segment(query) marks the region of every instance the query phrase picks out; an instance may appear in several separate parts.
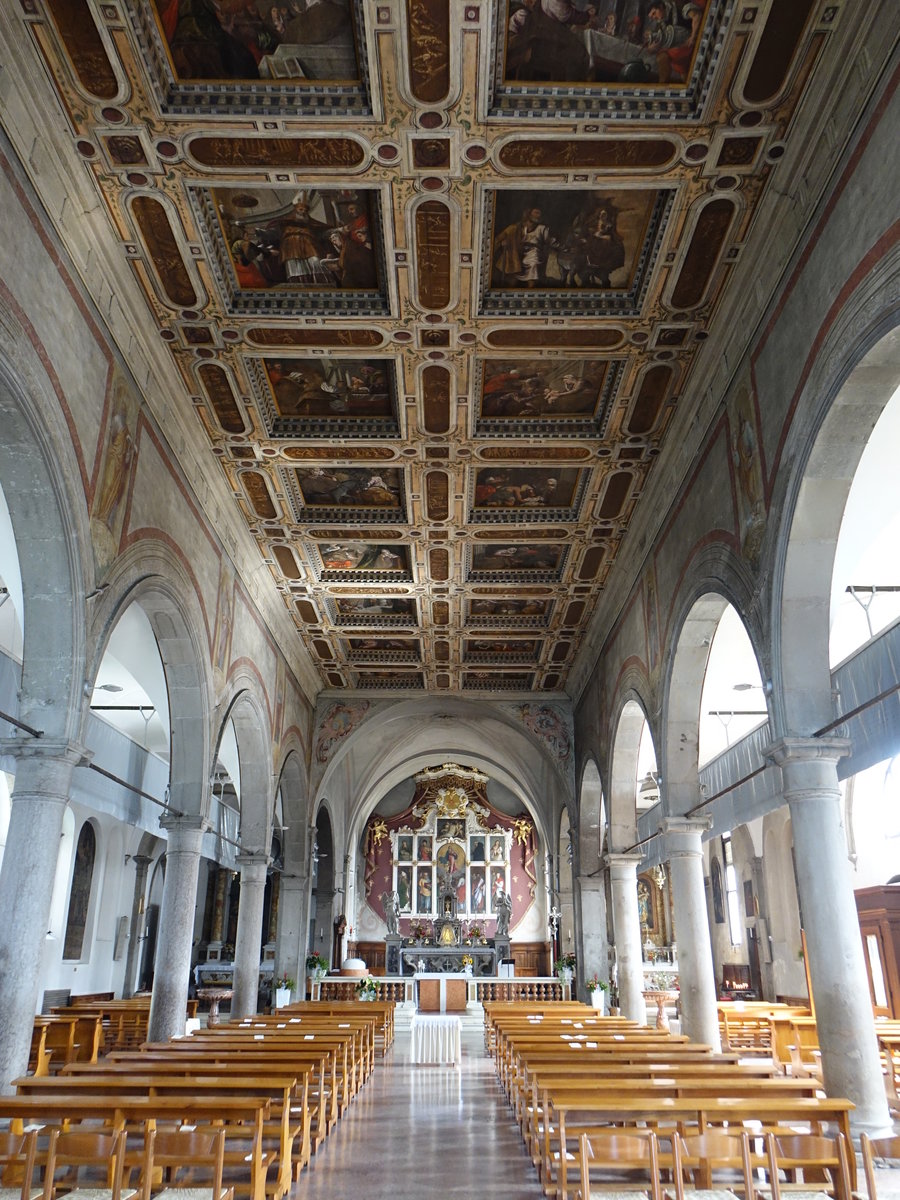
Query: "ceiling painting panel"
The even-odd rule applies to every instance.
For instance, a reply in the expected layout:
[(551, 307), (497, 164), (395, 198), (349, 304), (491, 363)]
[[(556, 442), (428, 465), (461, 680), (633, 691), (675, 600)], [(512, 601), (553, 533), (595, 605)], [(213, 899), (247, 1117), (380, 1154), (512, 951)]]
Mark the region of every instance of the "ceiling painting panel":
[(717, 355), (716, 323), (739, 265), (771, 232), (754, 221), (779, 160), (810, 132), (804, 99), (820, 70), (839, 73), (848, 7), (733, 0), (500, 0), (459, 5), (450, 0), (118, 0), (45, 0), (24, 5), (16, 18), (34, 54), (33, 83), (65, 118), (76, 161), (108, 214), (108, 261), (118, 261), (147, 304), (145, 336), (168, 347), (211, 463), (236, 499), (271, 577), (325, 687), (346, 690), (456, 690), (481, 694), (563, 690), (652, 472), (665, 460), (674, 415), (693, 404), (692, 370)]

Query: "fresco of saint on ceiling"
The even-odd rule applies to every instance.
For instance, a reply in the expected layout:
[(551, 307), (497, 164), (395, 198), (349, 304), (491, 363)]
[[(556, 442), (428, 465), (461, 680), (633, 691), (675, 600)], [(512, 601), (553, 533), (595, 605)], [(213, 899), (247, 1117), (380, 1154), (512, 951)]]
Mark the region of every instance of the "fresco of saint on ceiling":
[(364, 638), (350, 638), (347, 643), (349, 654), (352, 659), (360, 661), (383, 661), (387, 660), (406, 661), (419, 660), (421, 656), (421, 648), (418, 640), (411, 638), (402, 638), (366, 637)]
[(502, 624), (507, 626), (543, 624), (548, 616), (550, 601), (533, 598), (504, 598), (495, 599), (473, 598), (469, 603), (467, 620), (476, 625)]
[(587, 313), (575, 300), (591, 296), (591, 311), (622, 312), (637, 310), (654, 255), (663, 217), (671, 195), (666, 189), (642, 189), (564, 190), (487, 189), (484, 228), (487, 240), (484, 267), (486, 312), (510, 310), (502, 299), (515, 293), (517, 306), (546, 307), (549, 295), (558, 294), (554, 310)]
[(353, 578), (364, 575), (379, 579), (395, 578), (410, 579), (410, 564), (408, 547), (399, 544), (389, 545), (349, 541), (342, 543), (323, 543), (316, 546), (321, 564), (321, 575), (323, 579)]
[(415, 602), (412, 598), (379, 596), (367, 597), (338, 597), (331, 600), (335, 620), (340, 626), (383, 627), (417, 624), (417, 615)]
[(343, 520), (357, 514), (368, 520), (376, 519), (401, 520), (404, 509), (402, 471), (397, 468), (360, 468), (310, 467), (285, 470), (284, 475), (289, 481), (289, 494), (297, 509), (298, 520), (303, 510), (314, 510), (317, 516), (325, 516), (329, 512), (337, 513)]
[(565, 559), (567, 548), (558, 544), (534, 542), (524, 544), (516, 543), (479, 543), (472, 545), (470, 574), (473, 579), (484, 578), (504, 582), (507, 578), (514, 582), (517, 578), (557, 578)]
[(475, 473), (474, 488), (472, 499), (472, 520), (496, 520), (501, 512), (503, 521), (525, 519), (531, 521), (540, 520), (542, 515), (551, 520), (576, 518), (579, 497), (583, 489), (585, 472), (579, 469), (550, 467), (509, 468), (492, 466), (478, 469)]
[(269, 401), (264, 407), (270, 434), (274, 436), (296, 436), (315, 431), (348, 433), (355, 429), (362, 436), (397, 433), (394, 405), (393, 362), (368, 360), (265, 358), (261, 362), (265, 385), (264, 397)]
[(379, 209), (376, 189), (296, 187), (254, 187), (190, 188), (189, 192), (226, 302), (234, 312), (320, 313), (385, 314), (388, 310), (383, 286)]
[(535, 639), (477, 638), (464, 640), (464, 662), (484, 662), (494, 660), (516, 662), (529, 662), (539, 654), (539, 644)]
[(152, 0), (176, 77), (180, 80), (311, 80), (356, 81), (359, 77), (349, 0), (205, 0)]
[(505, 81), (584, 82), (620, 82), (633, 85), (685, 83), (691, 75), (706, 16), (706, 0), (597, 0), (509, 0), (505, 52)]

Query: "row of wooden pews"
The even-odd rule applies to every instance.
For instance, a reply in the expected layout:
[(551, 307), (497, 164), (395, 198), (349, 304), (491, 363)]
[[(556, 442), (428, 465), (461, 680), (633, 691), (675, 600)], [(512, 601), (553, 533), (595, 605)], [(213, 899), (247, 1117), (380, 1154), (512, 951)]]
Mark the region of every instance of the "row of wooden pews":
[[(52, 1141), (71, 1127), (86, 1134), (123, 1134), (123, 1187), (157, 1195), (152, 1155), (172, 1136), (184, 1149), (188, 1141), (179, 1134), (199, 1131), (198, 1152), (204, 1147), (205, 1181), (217, 1155), (221, 1157), (222, 1188), (251, 1200), (281, 1199), (372, 1074), (384, 1040), (393, 1036), (393, 1004), (319, 1003), (295, 1005), (271, 1015), (203, 1030), (171, 1042), (115, 1049), (96, 1062), (70, 1061), (58, 1075), (29, 1075), (15, 1080), (16, 1096), (0, 1098), (0, 1121), (9, 1121), (26, 1154), (24, 1134), (39, 1127), (36, 1170), (46, 1172)], [(189, 1155), (184, 1164), (195, 1183), (202, 1163)], [(223, 1140), (220, 1148), (211, 1147), (210, 1138)], [(24, 1158), (15, 1177), (23, 1176)]]
[[(716, 1055), (711, 1048), (619, 1018), (599, 1016), (591, 1007), (576, 1005), (497, 1004), (485, 1005), (485, 1036), (501, 1081), (546, 1194), (565, 1200), (582, 1190), (584, 1164), (579, 1154), (581, 1137), (596, 1138), (616, 1127), (619, 1132), (655, 1133), (665, 1150), (667, 1169), (672, 1170), (672, 1134), (699, 1135), (722, 1128), (751, 1130), (758, 1162), (764, 1153), (763, 1135), (792, 1136), (798, 1125), (808, 1134), (825, 1137), (827, 1129), (836, 1129), (843, 1145), (850, 1185), (855, 1187), (855, 1159), (850, 1151), (849, 1100), (824, 1097), (815, 1079), (787, 1077), (776, 1065), (759, 1060), (744, 1061), (736, 1050)], [(836, 1191), (842, 1190), (839, 1170)]]

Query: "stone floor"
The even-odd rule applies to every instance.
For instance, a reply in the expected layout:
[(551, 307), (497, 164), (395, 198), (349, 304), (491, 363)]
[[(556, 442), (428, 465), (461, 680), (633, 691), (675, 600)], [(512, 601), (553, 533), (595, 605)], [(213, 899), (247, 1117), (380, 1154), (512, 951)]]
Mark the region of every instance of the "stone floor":
[(392, 1049), (292, 1189), (288, 1200), (410, 1200), (450, 1200), (482, 1196), (507, 1200), (540, 1200), (543, 1193), (490, 1061), (484, 1054), (482, 1029), (468, 1027), (462, 1033), (462, 1067), (411, 1065), (409, 1031), (398, 1028)]

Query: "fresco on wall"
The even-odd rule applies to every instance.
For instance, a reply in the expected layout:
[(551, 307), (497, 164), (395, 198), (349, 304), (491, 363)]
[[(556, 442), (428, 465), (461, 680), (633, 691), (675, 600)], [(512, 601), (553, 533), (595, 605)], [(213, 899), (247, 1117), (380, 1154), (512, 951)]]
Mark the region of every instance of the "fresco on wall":
[(176, 77), (181, 80), (331, 80), (354, 81), (359, 79), (349, 0), (283, 0), (279, 3), (256, 0), (153, 0), (159, 26), (165, 40)]
[(492, 192), (491, 286), (496, 289), (575, 289), (580, 291), (628, 289), (633, 283), (659, 192), (650, 189), (566, 191), (505, 189)]
[(507, 81), (600, 82), (621, 82), (633, 85), (669, 85), (689, 80), (705, 19), (706, 0), (683, 3), (672, 0), (576, 0), (509, 0), (507, 11), (504, 76)]
[(600, 360), (497, 360), (486, 360), (483, 365), (480, 417), (512, 422), (523, 417), (568, 417), (596, 415), (600, 401), (602, 388), (610, 363)]
[(213, 188), (211, 195), (237, 287), (242, 291), (282, 290), (327, 292), (333, 290), (374, 289), (378, 283), (373, 229), (376, 211), (374, 191), (336, 188), (307, 188), (300, 190), (293, 188)]
[(732, 462), (734, 470), (740, 527), (741, 546), (744, 557), (753, 562), (758, 561), (766, 523), (765, 492), (757, 432), (757, 423), (752, 383), (748, 376), (737, 390), (730, 417)]
[(138, 402), (124, 374), (115, 366), (110, 383), (109, 419), (102, 453), (103, 457), (93, 498), (91, 517), (92, 538), (96, 562), (99, 569), (104, 572), (115, 558), (122, 531), (126, 506), (124, 501), (136, 456), (136, 430), (139, 407)]

